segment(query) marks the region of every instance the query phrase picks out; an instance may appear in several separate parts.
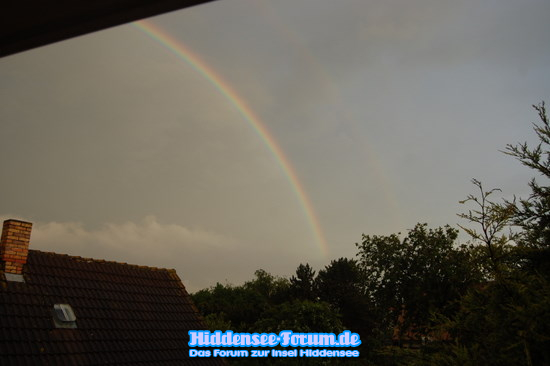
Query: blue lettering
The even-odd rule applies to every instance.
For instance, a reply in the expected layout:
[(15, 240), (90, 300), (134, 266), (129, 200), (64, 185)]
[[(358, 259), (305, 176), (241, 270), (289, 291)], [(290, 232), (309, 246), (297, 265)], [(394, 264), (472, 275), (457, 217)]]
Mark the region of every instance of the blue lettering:
[(211, 352), (208, 350), (202, 350), (190, 349), (189, 352), (189, 356), (192, 357), (209, 357), (211, 356)]

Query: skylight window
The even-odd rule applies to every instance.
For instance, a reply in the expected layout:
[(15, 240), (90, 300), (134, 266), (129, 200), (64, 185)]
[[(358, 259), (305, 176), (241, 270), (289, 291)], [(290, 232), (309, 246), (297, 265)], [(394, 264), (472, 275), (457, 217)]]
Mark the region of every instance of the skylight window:
[(58, 328), (76, 328), (76, 317), (72, 308), (69, 304), (54, 304), (53, 311), (53, 315), (54, 325)]
[(4, 274), (6, 281), (13, 282), (19, 282), (23, 283), (25, 282), (24, 278), (22, 274), (14, 274), (5, 272)]

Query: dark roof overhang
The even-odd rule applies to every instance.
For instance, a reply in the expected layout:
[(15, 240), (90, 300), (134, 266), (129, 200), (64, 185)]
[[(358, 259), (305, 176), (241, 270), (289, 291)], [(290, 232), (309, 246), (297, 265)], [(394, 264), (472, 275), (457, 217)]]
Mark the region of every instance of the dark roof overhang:
[(0, 13), (0, 57), (5, 56), (81, 35), (161, 14), (208, 2), (214, 0), (111, 0), (73, 1), (65, 0), (49, 2), (38, 0), (28, 0), (26, 1), (8, 1), (2, 5)]

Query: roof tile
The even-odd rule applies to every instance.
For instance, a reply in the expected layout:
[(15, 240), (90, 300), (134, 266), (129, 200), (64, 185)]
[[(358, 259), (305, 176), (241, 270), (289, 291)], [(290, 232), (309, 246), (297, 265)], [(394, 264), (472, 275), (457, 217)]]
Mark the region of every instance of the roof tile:
[[(133, 364), (142, 363), (163, 365), (176, 364), (226, 364), (222, 359), (189, 359), (188, 354), (188, 330), (202, 328), (200, 316), (175, 271), (71, 256), (33, 250), (29, 250), (28, 261), (24, 268), (25, 283), (7, 282), (0, 272), (0, 364), (74, 364), (78, 365), (99, 364)], [(52, 317), (52, 310), (55, 303), (69, 303), (76, 314), (77, 329), (56, 329)]]

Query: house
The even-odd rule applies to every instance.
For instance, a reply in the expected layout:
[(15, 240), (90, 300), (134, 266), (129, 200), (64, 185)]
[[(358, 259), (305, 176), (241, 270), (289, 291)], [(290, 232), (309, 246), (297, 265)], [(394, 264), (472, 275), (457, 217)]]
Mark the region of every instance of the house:
[(408, 324), (406, 329), (404, 328), (407, 312), (403, 304), (401, 311), (398, 316), (397, 321), (393, 329), (392, 342), (393, 346), (398, 346), (406, 348), (419, 348), (427, 343), (436, 342), (448, 342), (452, 341), (452, 338), (448, 331), (444, 329), (431, 329), (425, 326), (423, 327), (419, 327), (414, 324)]
[(189, 358), (188, 331), (205, 329), (202, 319), (181, 281), (174, 270), (140, 266), (95, 259), (84, 258), (29, 249), (32, 224), (17, 220), (5, 220), (3, 227), (0, 248), (0, 365), (177, 365), (213, 365), (226, 364), (221, 358)]

